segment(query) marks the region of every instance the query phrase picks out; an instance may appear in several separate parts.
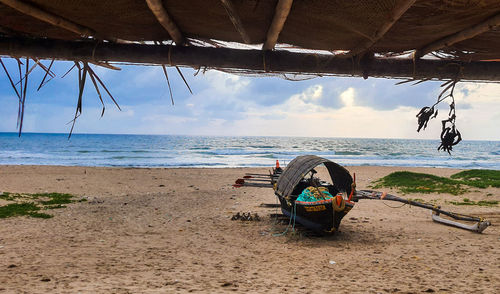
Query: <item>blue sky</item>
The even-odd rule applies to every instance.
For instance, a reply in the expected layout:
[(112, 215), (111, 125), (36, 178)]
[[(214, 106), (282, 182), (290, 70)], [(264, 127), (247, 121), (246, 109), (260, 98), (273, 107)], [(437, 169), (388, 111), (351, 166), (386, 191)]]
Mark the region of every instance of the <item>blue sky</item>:
[[(427, 82), (413, 86), (409, 84), (395, 85), (398, 80), (337, 77), (325, 77), (299, 81), (290, 81), (276, 77), (257, 77), (239, 76), (212, 70), (194, 75), (196, 71), (188, 68), (182, 69), (195, 95), (190, 94), (174, 68), (168, 69), (174, 95), (175, 105), (171, 105), (167, 86), (161, 67), (145, 66), (120, 66), (123, 70), (117, 71), (101, 68), (94, 68), (119, 103), (123, 111), (118, 111), (110, 99), (106, 98), (106, 111), (104, 117), (100, 119), (101, 107), (90, 79), (85, 90), (83, 104), (83, 113), (76, 123), (74, 133), (176, 134), (197, 135), (312, 136), (329, 137), (404, 138), (438, 139), (440, 131), (440, 119), (444, 119), (448, 108), (446, 103), (440, 107), (440, 116), (431, 122), (426, 132), (416, 133), (416, 115), (421, 107), (433, 104), (440, 90), (439, 82)], [(37, 93), (36, 89), (45, 72), (38, 68), (30, 75), (24, 127), (24, 132), (69, 132), (71, 126), (67, 124), (73, 117), (77, 98), (77, 75), (75, 69), (62, 80), (61, 76), (73, 65), (68, 62), (56, 62), (53, 70), (57, 76)], [(500, 84), (460, 83), (456, 90), (458, 126), (465, 139), (478, 140), (500, 140), (500, 98)], [(0, 68), (0, 132), (16, 132), (17, 99), (4, 72)], [(3, 58), (11, 72), (15, 73), (16, 66), (12, 60)]]

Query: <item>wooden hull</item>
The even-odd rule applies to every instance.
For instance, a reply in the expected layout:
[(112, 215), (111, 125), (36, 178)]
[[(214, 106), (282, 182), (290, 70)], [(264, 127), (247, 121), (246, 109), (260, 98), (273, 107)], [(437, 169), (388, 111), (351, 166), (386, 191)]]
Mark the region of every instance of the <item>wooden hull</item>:
[[(306, 204), (298, 202), (294, 204), (288, 203), (285, 199), (278, 197), (280, 199), (281, 207), (283, 214), (289, 217), (294, 217), (296, 222), (301, 224), (305, 227), (309, 229), (323, 234), (328, 233), (333, 233), (337, 231), (344, 216), (354, 207), (354, 203), (346, 201), (345, 208), (341, 211), (335, 211), (332, 205), (332, 201), (318, 201), (318, 203), (314, 203)], [(296, 211), (294, 214), (294, 208)]]

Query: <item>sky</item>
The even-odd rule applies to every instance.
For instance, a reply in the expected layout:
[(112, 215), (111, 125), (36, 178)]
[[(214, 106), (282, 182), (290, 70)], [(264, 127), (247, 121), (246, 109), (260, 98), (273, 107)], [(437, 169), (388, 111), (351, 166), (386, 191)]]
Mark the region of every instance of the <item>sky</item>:
[[(243, 76), (212, 70), (198, 72), (189, 68), (181, 68), (193, 92), (191, 96), (175, 68), (168, 68), (175, 104), (171, 105), (168, 87), (161, 66), (124, 66), (118, 71), (97, 67), (93, 67), (118, 102), (122, 110), (118, 110), (105, 94), (106, 111), (101, 119), (101, 105), (92, 83), (88, 79), (83, 98), (83, 112), (76, 122), (74, 133), (207, 135), (228, 136), (282, 136), (438, 139), (441, 129), (441, 120), (447, 118), (449, 100), (438, 106), (440, 113), (437, 118), (430, 121), (426, 130), (418, 133), (416, 115), (422, 107), (432, 105), (441, 91), (440, 82), (425, 82), (414, 86), (410, 83), (395, 85), (399, 80), (345, 77), (320, 77), (299, 81), (291, 81), (278, 77), (263, 77)], [(39, 68), (34, 69), (29, 78), (23, 132), (45, 132), (68, 133), (71, 127), (69, 123), (74, 116), (78, 93), (78, 79), (76, 70), (61, 78), (73, 63), (55, 62), (53, 69), (57, 76), (37, 92), (36, 90), (45, 73)], [(500, 84), (460, 82), (455, 92), (457, 120), (457, 127), (465, 140), (500, 140)], [(0, 67), (0, 132), (16, 132), (18, 100), (3, 70)], [(17, 66), (12, 59), (3, 58), (12, 75), (18, 75)]]

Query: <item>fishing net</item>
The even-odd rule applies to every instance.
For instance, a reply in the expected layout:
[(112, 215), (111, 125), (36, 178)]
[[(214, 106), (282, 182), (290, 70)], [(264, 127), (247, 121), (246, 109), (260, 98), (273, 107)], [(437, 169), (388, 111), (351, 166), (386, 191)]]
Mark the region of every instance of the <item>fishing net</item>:
[(305, 188), (295, 201), (302, 202), (314, 202), (324, 200), (329, 200), (335, 198), (330, 193), (325, 187), (316, 187), (310, 186), (306, 188)]

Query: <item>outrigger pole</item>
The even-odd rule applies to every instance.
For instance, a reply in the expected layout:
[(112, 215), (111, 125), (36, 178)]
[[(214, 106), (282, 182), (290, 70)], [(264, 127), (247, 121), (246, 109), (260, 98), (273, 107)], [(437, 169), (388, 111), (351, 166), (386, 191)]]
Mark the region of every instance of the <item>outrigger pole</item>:
[[(432, 210), (432, 220), (436, 222), (472, 231), (480, 233), (492, 224), (480, 217), (469, 216), (442, 210), (439, 206), (423, 203), (402, 198), (384, 192), (380, 192), (369, 190), (358, 190), (352, 199), (357, 200), (361, 199), (382, 200), (386, 200), (399, 202), (427, 209)], [(468, 225), (448, 219), (443, 219), (438, 215), (442, 214), (457, 220), (475, 222), (473, 225)]]

